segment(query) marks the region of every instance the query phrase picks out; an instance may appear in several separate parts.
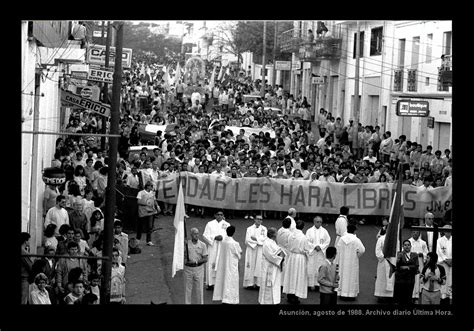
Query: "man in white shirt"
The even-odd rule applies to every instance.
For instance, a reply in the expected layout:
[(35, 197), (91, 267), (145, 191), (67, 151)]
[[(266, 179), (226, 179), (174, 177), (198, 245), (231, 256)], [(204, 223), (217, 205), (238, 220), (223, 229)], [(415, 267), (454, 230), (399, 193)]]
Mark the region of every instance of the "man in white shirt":
[(45, 218), (44, 227), (45, 228), (52, 223), (56, 225), (55, 235), (59, 237), (59, 228), (64, 224), (69, 224), (69, 218), (67, 210), (65, 209), (66, 205), (66, 197), (63, 195), (58, 195), (56, 198), (56, 205), (50, 208), (46, 214)]
[(348, 219), (349, 208), (347, 206), (344, 206), (340, 207), (340, 214), (336, 220), (335, 224), (336, 236), (335, 242), (334, 246), (337, 247), (338, 242), (343, 235), (347, 232), (347, 228), (348, 224), (349, 224)]
[(208, 247), (208, 256), (209, 256), (205, 271), (205, 282), (207, 285), (207, 289), (209, 290), (213, 288), (216, 280), (216, 263), (219, 257), (220, 249), (223, 240), (226, 236), (226, 229), (231, 225), (224, 220), (224, 214), (222, 210), (218, 210), (215, 215), (215, 219), (207, 223), (204, 231), (203, 236), (204, 240)]
[[(438, 264), (444, 267), (446, 274), (446, 282), (441, 288), (441, 299), (445, 299), (447, 298), (452, 299), (452, 237), (451, 232), (445, 232), (443, 237), (439, 238), (437, 242), (437, 246)], [(452, 229), (451, 225), (446, 225), (442, 228)]]
[(255, 217), (254, 224), (247, 228), (245, 240), (246, 247), (245, 258), (245, 264), (243, 286), (245, 288), (255, 289), (261, 286), (261, 279), (262, 277), (261, 272), (263, 253), (263, 244), (267, 238), (267, 228), (261, 224), (263, 220), (261, 215), (256, 215)]
[(368, 155), (363, 158), (364, 162), (366, 160), (373, 164), (377, 161), (377, 159), (374, 154), (374, 152), (371, 148), (368, 152)]
[[(428, 251), (432, 251), (433, 237), (433, 231), (422, 231), (421, 234), (421, 239), (426, 242), (428, 250)], [(434, 217), (433, 213), (429, 212), (427, 212), (424, 217), (424, 222), (425, 222), (424, 226), (429, 228), (433, 228), (434, 218)]]
[(314, 217), (313, 221), (315, 225), (306, 231), (306, 236), (311, 244), (315, 246), (315, 249), (309, 254), (308, 259), (308, 286), (314, 290), (315, 286), (319, 286), (318, 280), (319, 271), (319, 267), (323, 264), (325, 260), (325, 256), (326, 248), (329, 246), (331, 238), (328, 232), (322, 225), (322, 217), (318, 215)]
[[(411, 252), (418, 253), (419, 263), (419, 271), (421, 274), (425, 262), (428, 251), (428, 248), (426, 242), (420, 238), (420, 231), (414, 230), (412, 233), (412, 237), (408, 239), (411, 244)], [(413, 293), (413, 299), (418, 299), (421, 290), (420, 287), (420, 278), (415, 276), (415, 283)]]

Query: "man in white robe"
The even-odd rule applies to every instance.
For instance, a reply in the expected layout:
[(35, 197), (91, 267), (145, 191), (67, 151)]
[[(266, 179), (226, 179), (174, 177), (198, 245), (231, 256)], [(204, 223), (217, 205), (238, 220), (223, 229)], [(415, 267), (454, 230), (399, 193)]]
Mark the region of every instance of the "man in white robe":
[(262, 264), (262, 279), (259, 291), (258, 303), (262, 304), (279, 304), (281, 300), (281, 264), (285, 253), (282, 249), (275, 241), (277, 232), (275, 228), (269, 228), (267, 234), (267, 239), (263, 244), (262, 253), (263, 257)]
[(342, 236), (346, 234), (348, 223), (349, 225), (348, 218), (349, 208), (345, 206), (341, 206), (343, 207), (340, 207), (340, 214), (336, 220), (335, 225), (336, 234), (335, 243), (334, 245), (337, 249), (337, 245), (339, 240)]
[[(291, 220), (289, 218), (285, 218), (282, 222), (282, 227), (278, 230), (276, 238), (276, 242), (282, 249), (285, 254), (285, 256), (289, 256), (288, 244), (289, 238), (292, 233), (290, 229), (291, 224)], [(286, 258), (282, 263), (281, 282), (282, 285), (284, 282), (284, 266), (286, 262)]]
[(340, 238), (337, 245), (337, 255), (336, 260), (339, 267), (339, 274), (340, 278), (338, 290), (338, 296), (342, 297), (355, 298), (359, 292), (359, 259), (365, 251), (365, 248), (360, 239), (355, 234), (356, 226), (350, 223), (347, 228), (347, 233)]
[[(383, 253), (383, 249), (385, 240), (385, 229), (381, 229), (380, 236), (377, 240), (375, 250), (375, 254), (378, 261), (377, 268), (374, 296), (381, 298), (391, 298), (393, 297), (394, 279), (394, 272), (390, 278), (390, 266), (388, 262)], [(384, 300), (380, 299), (378, 300)]]
[(316, 248), (309, 254), (307, 267), (308, 269), (308, 286), (314, 290), (316, 286), (320, 286), (317, 280), (320, 266), (323, 264), (326, 258), (325, 255), (326, 248), (329, 246), (331, 238), (327, 230), (322, 227), (322, 216), (317, 216), (313, 218), (314, 226), (310, 228), (306, 231), (306, 236), (311, 244)]
[(289, 218), (291, 222), (290, 229), (292, 231), (296, 228), (296, 224), (295, 217), (297, 216), (297, 212), (295, 208), (290, 208), (288, 211), (288, 216), (285, 218)]
[(255, 288), (261, 284), (261, 274), (263, 245), (267, 238), (267, 228), (261, 224), (263, 220), (261, 215), (256, 215), (253, 225), (247, 228), (245, 241), (246, 247), (243, 287), (256, 289)]
[[(437, 246), (438, 264), (444, 267), (446, 275), (446, 282), (441, 287), (441, 299), (452, 299), (452, 236), (451, 232), (445, 232), (444, 235), (439, 238), (437, 242)], [(442, 228), (447, 228), (452, 229), (451, 225), (446, 225)]]
[(226, 228), (226, 236), (221, 243), (220, 252), (216, 265), (217, 269), (216, 273), (215, 286), (212, 301), (222, 301), (222, 303), (233, 304), (239, 304), (239, 273), (238, 266), (242, 251), (239, 243), (235, 241), (232, 237), (235, 232), (235, 227), (231, 225)]
[(284, 274), (283, 293), (287, 293), (288, 302), (293, 303), (300, 303), (299, 298), (307, 298), (307, 286), (308, 282), (307, 271), (307, 255), (311, 253), (314, 249), (314, 248), (302, 231), (304, 227), (304, 222), (299, 219), (296, 223), (296, 229), (290, 234), (288, 245), (289, 254), (287, 262), (285, 263)]
[(411, 252), (418, 253), (419, 265), (419, 273), (415, 277), (415, 281), (412, 299), (418, 299), (421, 291), (420, 284), (420, 277), (426, 258), (428, 251), (427, 243), (420, 238), (420, 232), (415, 229), (412, 233), (412, 237), (408, 239), (411, 244)]
[(222, 210), (218, 210), (215, 215), (216, 219), (213, 220), (207, 223), (203, 235), (203, 237), (207, 245), (209, 257), (206, 265), (205, 272), (205, 283), (208, 285), (207, 289), (211, 289), (215, 284), (216, 270), (216, 262), (219, 254), (222, 241), (226, 236), (226, 228), (231, 224), (224, 220), (224, 215)]

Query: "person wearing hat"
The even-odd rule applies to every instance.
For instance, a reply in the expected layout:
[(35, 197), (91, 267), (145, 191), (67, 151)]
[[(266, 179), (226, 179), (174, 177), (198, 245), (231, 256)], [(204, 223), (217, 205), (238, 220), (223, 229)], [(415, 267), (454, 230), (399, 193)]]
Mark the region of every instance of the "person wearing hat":
[(254, 215), (254, 224), (248, 227), (246, 231), (245, 243), (246, 245), (245, 260), (245, 264), (243, 286), (247, 288), (255, 289), (261, 286), (261, 279), (262, 277), (261, 270), (263, 254), (263, 245), (267, 237), (267, 228), (261, 224), (263, 220), (262, 215)]
[[(451, 231), (444, 232), (444, 236), (442, 236), (438, 239), (436, 248), (436, 252), (438, 256), (438, 264), (444, 267), (446, 274), (446, 282), (441, 287), (441, 299), (452, 299), (452, 236)], [(451, 225), (447, 224), (442, 227), (442, 229), (452, 229)]]

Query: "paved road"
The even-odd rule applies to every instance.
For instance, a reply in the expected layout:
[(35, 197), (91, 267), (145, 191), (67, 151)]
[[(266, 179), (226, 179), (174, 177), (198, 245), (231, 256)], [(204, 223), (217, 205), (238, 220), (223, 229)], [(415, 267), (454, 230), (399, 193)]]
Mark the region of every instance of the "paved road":
[[(171, 276), (171, 270), (174, 242), (173, 216), (161, 216), (155, 221), (155, 228), (159, 229), (154, 232), (152, 238), (156, 246), (141, 246), (142, 254), (132, 255), (128, 262), (126, 274), (127, 282), (127, 304), (148, 304), (152, 303), (184, 304), (184, 288), (183, 271), (178, 271), (173, 279)], [(373, 225), (359, 225), (357, 234), (365, 246), (366, 252), (360, 259), (360, 293), (355, 301), (344, 301), (343, 304), (377, 304), (377, 298), (373, 296), (374, 290), (377, 261), (375, 255), (376, 234), (379, 228)], [(247, 290), (242, 287), (244, 266), (245, 246), (244, 242), (246, 230), (254, 222), (241, 218), (227, 220), (237, 228), (233, 238), (241, 244), (243, 252), (239, 265), (240, 304), (258, 304), (258, 290)], [(202, 219), (191, 216), (186, 223), (188, 232), (193, 227), (197, 227), (202, 235), (206, 224), (211, 218)], [(302, 304), (319, 304), (319, 292), (308, 292), (308, 298), (301, 300)], [(323, 225), (328, 231), (331, 237), (331, 245), (334, 245), (335, 235), (334, 223), (324, 223)], [(281, 220), (264, 219), (263, 226), (281, 228)], [(212, 291), (204, 290), (204, 304), (221, 304), (212, 300)], [(313, 225), (307, 222), (303, 232)], [(282, 304), (286, 304), (286, 296), (282, 294)], [(409, 236), (409, 231), (404, 229), (404, 238)], [(130, 233), (130, 238), (134, 237), (135, 233)]]

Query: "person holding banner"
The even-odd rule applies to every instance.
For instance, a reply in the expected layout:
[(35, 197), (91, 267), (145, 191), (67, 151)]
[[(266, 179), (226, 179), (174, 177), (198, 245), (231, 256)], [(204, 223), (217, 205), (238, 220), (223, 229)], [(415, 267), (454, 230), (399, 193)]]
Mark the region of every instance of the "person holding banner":
[(218, 210), (215, 215), (215, 219), (207, 223), (204, 231), (203, 236), (207, 245), (208, 249), (209, 258), (207, 263), (205, 275), (205, 281), (207, 285), (207, 289), (212, 290), (216, 281), (216, 263), (219, 256), (222, 241), (226, 236), (226, 229), (231, 225), (224, 220), (224, 215), (223, 210)]
[(196, 296), (196, 304), (203, 304), (204, 268), (202, 265), (206, 263), (208, 259), (208, 254), (207, 245), (198, 239), (199, 231), (197, 228), (191, 228), (190, 232), (191, 234), (191, 240), (187, 240), (185, 244), (187, 245), (184, 263), (185, 295), (185, 304), (192, 304), (192, 293), (194, 289)]

